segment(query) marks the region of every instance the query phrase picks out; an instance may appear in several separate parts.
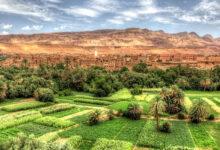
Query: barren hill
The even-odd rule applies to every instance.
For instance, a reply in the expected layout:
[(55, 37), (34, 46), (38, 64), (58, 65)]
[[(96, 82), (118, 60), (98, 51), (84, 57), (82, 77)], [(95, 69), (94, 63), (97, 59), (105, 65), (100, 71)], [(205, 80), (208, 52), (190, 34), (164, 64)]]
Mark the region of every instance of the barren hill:
[(12, 35), (4, 35), (0, 36), (0, 51), (7, 53), (70, 53), (74, 54), (87, 53), (92, 53), (95, 49), (99, 51), (99, 53), (110, 54), (126, 54), (149, 53), (155, 53), (159, 54), (174, 53), (200, 54), (205, 55), (220, 55), (220, 39), (215, 39), (210, 35), (206, 35), (203, 37), (198, 36), (196, 33), (192, 32), (190, 33), (184, 32), (176, 34), (168, 34), (161, 31), (151, 31), (146, 29), (130, 28), (131, 29), (119, 30), (102, 30), (82, 32), (60, 32), (54, 33), (32, 34), (28, 35), (24, 34)]

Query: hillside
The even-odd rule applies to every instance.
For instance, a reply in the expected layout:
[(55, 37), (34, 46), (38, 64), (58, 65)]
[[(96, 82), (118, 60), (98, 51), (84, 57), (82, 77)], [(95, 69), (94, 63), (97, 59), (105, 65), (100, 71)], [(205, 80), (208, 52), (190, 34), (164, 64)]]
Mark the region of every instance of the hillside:
[(23, 34), (13, 35), (4, 35), (0, 36), (0, 51), (8, 53), (57, 53), (61, 52), (70, 53), (89, 53), (96, 49), (101, 53), (108, 54), (119, 54), (126, 53), (124, 54), (145, 53), (155, 53), (159, 54), (172, 53), (180, 53), (210, 55), (215, 55), (220, 53), (220, 39), (215, 39), (210, 35), (206, 35), (203, 37), (198, 36), (197, 34), (193, 32), (189, 33), (185, 32), (174, 34), (168, 34), (161, 31), (151, 31), (146, 29), (130, 28), (131, 29), (119, 30), (102, 30), (82, 32), (61, 32), (53, 33), (33, 34), (27, 35)]

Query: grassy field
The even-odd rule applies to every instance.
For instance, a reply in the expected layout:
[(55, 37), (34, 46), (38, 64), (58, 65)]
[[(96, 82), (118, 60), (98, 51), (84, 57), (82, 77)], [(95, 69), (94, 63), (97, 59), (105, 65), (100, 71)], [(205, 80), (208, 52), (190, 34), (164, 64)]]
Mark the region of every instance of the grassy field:
[[(172, 125), (172, 133), (164, 133), (156, 131), (156, 120), (148, 118), (149, 112), (149, 107), (155, 96), (159, 93), (160, 89), (143, 89), (143, 94), (133, 97), (128, 89), (123, 89), (107, 97), (101, 98), (94, 97), (92, 94), (80, 92), (75, 92), (70, 96), (61, 97), (57, 96), (56, 97), (57, 104), (49, 104), (38, 102), (29, 101), (24, 99), (8, 100), (0, 103), (0, 140), (7, 141), (8, 138), (17, 136), (21, 132), (27, 135), (33, 135), (38, 138), (47, 140), (54, 140), (58, 139), (67, 140), (74, 136), (81, 136), (82, 140), (77, 145), (75, 149), (78, 150), (103, 149), (107, 147), (111, 147), (115, 149), (129, 149), (142, 150), (148, 148), (153, 148), (151, 149), (179, 146), (183, 147), (207, 149), (220, 149), (220, 122), (206, 121), (199, 124), (193, 124), (185, 120), (184, 121), (169, 119), (176, 116), (164, 113), (160, 115), (165, 119), (170, 121)], [(145, 118), (136, 121), (121, 117), (117, 117), (112, 120), (103, 120), (94, 126), (88, 126), (88, 115), (90, 110), (100, 109), (101, 111), (105, 111), (109, 109), (126, 111), (129, 104), (138, 102), (142, 107)], [(210, 112), (218, 118), (219, 117), (220, 99), (220, 92), (185, 91), (185, 106), (188, 113), (191, 107), (196, 101), (197, 99), (201, 99), (209, 106)], [(164, 121), (161, 119), (160, 124)]]

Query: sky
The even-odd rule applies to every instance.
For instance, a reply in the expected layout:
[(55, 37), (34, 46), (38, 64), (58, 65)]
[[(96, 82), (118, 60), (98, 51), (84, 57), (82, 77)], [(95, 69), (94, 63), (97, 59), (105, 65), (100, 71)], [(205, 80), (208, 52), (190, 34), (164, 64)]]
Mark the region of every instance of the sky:
[(168, 33), (189, 32), (195, 32), (202, 36), (206, 34), (210, 34), (215, 37), (220, 37), (220, 0), (0, 0), (0, 34), (4, 35), (11, 34), (26, 34), (50, 32), (88, 31), (92, 30), (107, 29), (144, 28), (151, 30), (163, 30)]

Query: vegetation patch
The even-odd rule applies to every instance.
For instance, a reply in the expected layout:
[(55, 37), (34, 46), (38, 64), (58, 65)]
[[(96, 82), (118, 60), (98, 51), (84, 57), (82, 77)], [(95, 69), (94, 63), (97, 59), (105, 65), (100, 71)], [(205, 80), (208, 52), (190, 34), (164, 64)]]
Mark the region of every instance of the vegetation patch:
[(20, 129), (16, 128), (9, 128), (11, 129), (7, 129), (0, 131), (0, 140), (5, 141), (8, 139), (8, 138), (17, 136), (18, 133), (22, 132)]
[(207, 98), (201, 98), (210, 105), (212, 109), (218, 113), (219, 115), (220, 113), (220, 107), (217, 106), (214, 102)]
[(78, 135), (82, 136), (83, 140), (89, 140), (94, 141), (99, 138), (102, 138), (113, 139), (113, 138), (128, 121), (127, 119), (123, 118), (116, 118), (116, 119), (109, 121), (103, 121), (98, 124), (99, 125), (91, 126), (87, 125), (89, 124), (84, 124), (76, 128), (74, 128), (64, 131), (58, 134), (62, 137), (65, 138), (67, 138), (74, 135)]
[(11, 114), (2, 116), (0, 116), (0, 130), (5, 129), (11, 127), (17, 126), (18, 125), (23, 124), (27, 122), (32, 121), (38, 118), (42, 117), (43, 116), (39, 113), (41, 112), (33, 111), (28, 111), (24, 112), (20, 112), (15, 114)]
[(71, 109), (75, 107), (74, 105), (68, 104), (57, 104), (59, 105), (54, 105), (49, 107), (41, 108), (39, 111), (43, 114), (47, 114), (54, 113), (62, 111)]
[(47, 126), (58, 128), (63, 128), (61, 129), (69, 127), (75, 124), (74, 122), (67, 120), (63, 120), (55, 117), (47, 116), (45, 117), (43, 117), (38, 119), (34, 121), (35, 123)]
[(185, 97), (184, 100), (184, 104), (187, 112), (189, 112), (191, 107), (192, 107), (192, 101), (188, 98), (190, 97)]
[(40, 140), (45, 142), (49, 142), (54, 141), (59, 137), (57, 133), (55, 132), (50, 132), (52, 133), (48, 133), (43, 135), (38, 138)]
[(102, 138), (99, 139), (95, 142), (94, 147), (90, 150), (132, 150), (133, 146), (133, 144), (129, 142), (122, 141), (116, 140), (110, 140)]
[(30, 102), (26, 103), (18, 104), (14, 105), (10, 105), (3, 108), (1, 109), (8, 112), (12, 112), (24, 110), (36, 108), (47, 106), (51, 104), (51, 103), (36, 102)]
[(55, 117), (60, 118), (73, 114), (86, 110), (90, 109), (89, 108), (82, 107), (76, 108), (62, 111), (50, 114), (47, 115)]
[(112, 102), (97, 100), (83, 99), (74, 99), (74, 102), (87, 103), (101, 105), (107, 105), (114, 104)]
[(69, 138), (68, 138), (67, 142), (74, 148), (76, 148), (79, 144), (80, 143), (82, 142), (82, 137), (80, 136), (73, 136)]
[(194, 147), (193, 141), (191, 137), (190, 133), (187, 127), (185, 122), (177, 121), (172, 121), (171, 123), (173, 128), (171, 133), (165, 133), (157, 131), (156, 125), (156, 121), (154, 120), (148, 120), (145, 125), (139, 136), (138, 141), (138, 145), (141, 146), (156, 148), (163, 148), (176, 146), (189, 147)]
[(53, 127), (50, 127), (34, 123), (27, 123), (29, 124), (25, 124), (18, 127), (18, 129), (19, 129), (24, 133), (28, 135), (29, 135), (33, 134), (37, 137), (41, 136), (47, 133), (57, 131), (57, 129)]
[(127, 141), (132, 143), (135, 144), (141, 131), (142, 131), (142, 129), (146, 122), (146, 120), (138, 120), (134, 121), (129, 121), (126, 127), (125, 126), (117, 136), (115, 139), (118, 140)]
[(94, 143), (95, 142), (89, 141), (83, 141), (77, 149), (78, 150), (89, 150), (93, 147)]
[(84, 123), (88, 121), (88, 119), (89, 113), (85, 114), (77, 116), (76, 116), (68, 120), (75, 122), (77, 124)]
[(196, 145), (197, 146), (200, 148), (216, 148), (217, 145), (216, 144), (212, 137), (211, 137), (205, 129), (201, 124), (198, 124), (188, 123), (188, 126), (192, 135), (193, 138)]

